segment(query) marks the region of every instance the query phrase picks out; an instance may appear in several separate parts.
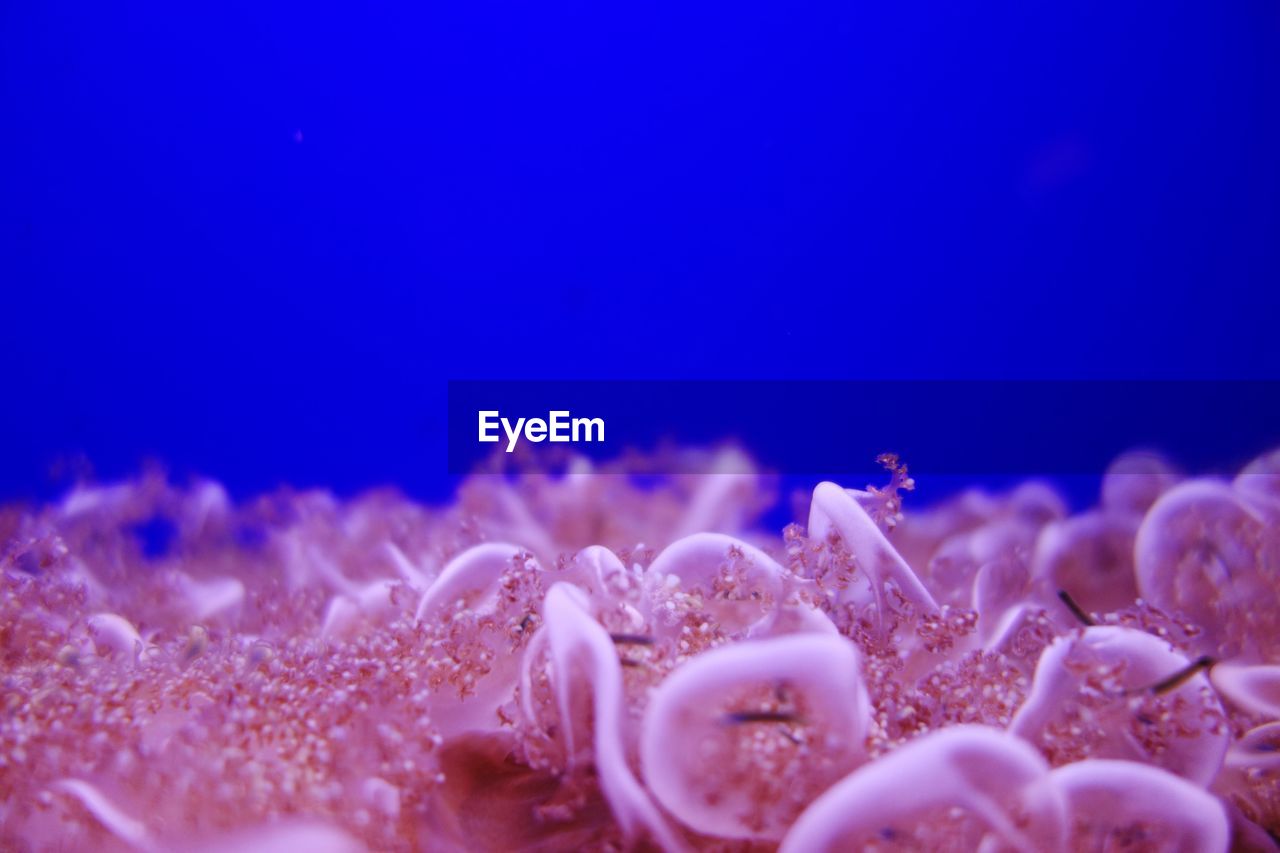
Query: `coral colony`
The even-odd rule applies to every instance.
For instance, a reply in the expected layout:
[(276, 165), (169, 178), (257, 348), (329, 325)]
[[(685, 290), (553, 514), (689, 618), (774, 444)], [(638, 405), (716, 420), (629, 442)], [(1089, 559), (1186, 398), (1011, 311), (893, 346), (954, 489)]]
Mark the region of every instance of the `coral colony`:
[(447, 509), (429, 509), (385, 492), (342, 503), (324, 492), (281, 492), (238, 507), (210, 481), (178, 489), (157, 473), (123, 485), (79, 487), (53, 507), (0, 511), (3, 581), (0, 621), (0, 848), (16, 850), (877, 850), (1274, 850), (1280, 811), (1280, 451), (1254, 462), (1233, 480), (1185, 479), (1155, 455), (1125, 455), (1106, 474), (1098, 507), (1076, 516), (1042, 483), (997, 496), (973, 491), (929, 510), (902, 514), (901, 496), (913, 483), (894, 458), (888, 487), (850, 490), (825, 482), (813, 490), (806, 522), (769, 537), (752, 528), (770, 498), (765, 478), (743, 473), (670, 478), (656, 487), (577, 461), (565, 475), (475, 476)]

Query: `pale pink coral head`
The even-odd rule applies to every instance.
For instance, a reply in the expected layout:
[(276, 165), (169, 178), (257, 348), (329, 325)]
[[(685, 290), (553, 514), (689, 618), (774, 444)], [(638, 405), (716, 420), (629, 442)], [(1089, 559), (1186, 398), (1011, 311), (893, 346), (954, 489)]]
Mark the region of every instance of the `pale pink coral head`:
[(1235, 489), (1258, 508), (1273, 518), (1280, 516), (1280, 448), (1262, 455), (1252, 461), (1238, 474), (1233, 483)]
[[(1063, 798), (1049, 782), (1049, 768), (1043, 758), (1022, 739), (997, 730), (978, 726), (958, 726), (929, 734), (850, 774), (817, 799), (797, 820), (782, 842), (781, 853), (859, 849), (878, 845), (928, 848), (943, 845), (964, 849), (987, 849), (993, 842), (1024, 851), (1059, 849), (1065, 832), (1066, 814)], [(963, 816), (958, 824), (954, 818), (957, 809)]]
[[(1191, 661), (1159, 638), (1141, 631), (1115, 626), (1095, 626), (1056, 640), (1040, 657), (1030, 693), (1010, 724), (1010, 731), (1041, 747), (1055, 765), (1088, 758), (1121, 758), (1150, 762), (1205, 786), (1212, 782), (1221, 766), (1230, 738), (1224, 727), (1225, 714), (1205, 675), (1195, 670)], [(1187, 677), (1173, 684), (1169, 679), (1186, 673)]]
[(1100, 849), (1113, 840), (1129, 838), (1142, 841), (1144, 848), (1179, 853), (1226, 853), (1231, 837), (1227, 814), (1219, 800), (1200, 786), (1153, 766), (1136, 762), (1109, 760), (1088, 760), (1053, 770), (1052, 781), (1065, 798), (1072, 821), (1071, 850)]
[(1101, 492), (1102, 507), (1111, 514), (1139, 517), (1145, 514), (1160, 496), (1174, 486), (1184, 477), (1163, 455), (1152, 451), (1135, 450), (1122, 454), (1110, 463), (1103, 477)]
[(779, 839), (804, 805), (865, 757), (863, 742), (870, 724), (870, 709), (855, 647), (843, 637), (819, 634), (798, 635), (738, 643), (707, 652), (679, 666), (654, 693), (644, 718), (641, 752), (645, 781), (665, 808), (690, 828), (707, 835), (741, 839)]
[(1269, 530), (1264, 518), (1228, 484), (1212, 480), (1191, 480), (1169, 489), (1155, 502), (1139, 527), (1135, 544), (1135, 566), (1138, 589), (1144, 599), (1167, 611), (1183, 613), (1204, 629), (1202, 650), (1218, 657), (1280, 653), (1280, 610), (1258, 606), (1280, 596), (1280, 577), (1272, 568), (1280, 558), (1280, 542)]

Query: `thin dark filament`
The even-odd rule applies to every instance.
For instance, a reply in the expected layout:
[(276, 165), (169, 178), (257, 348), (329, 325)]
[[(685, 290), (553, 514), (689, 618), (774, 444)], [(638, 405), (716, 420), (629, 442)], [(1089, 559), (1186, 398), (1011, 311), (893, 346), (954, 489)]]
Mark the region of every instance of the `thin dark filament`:
[(654, 644), (654, 638), (648, 635), (632, 634), (611, 634), (610, 636), (613, 642), (617, 644), (642, 645), (648, 646)]
[(1217, 662), (1209, 656), (1201, 656), (1183, 668), (1154, 684), (1147, 687), (1129, 691), (1131, 693), (1151, 692), (1152, 694), (1159, 695), (1169, 692), (1179, 687), (1198, 673), (1211, 667)]
[(774, 711), (741, 711), (726, 714), (725, 721), (732, 724), (767, 723), (784, 723), (799, 722), (799, 717), (793, 713)]
[(1086, 612), (1079, 605), (1070, 595), (1066, 590), (1058, 590), (1057, 595), (1062, 602), (1083, 625), (1088, 626), (1093, 626), (1097, 624), (1095, 620)]

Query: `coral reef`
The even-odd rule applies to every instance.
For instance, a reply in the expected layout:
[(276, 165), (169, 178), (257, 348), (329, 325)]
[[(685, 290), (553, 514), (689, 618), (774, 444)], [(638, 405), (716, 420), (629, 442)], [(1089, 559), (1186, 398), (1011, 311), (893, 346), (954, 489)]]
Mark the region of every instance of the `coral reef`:
[(1096, 508), (1072, 517), (1051, 487), (1035, 482), (998, 496), (973, 490), (927, 510), (903, 509), (913, 482), (897, 459), (884, 457), (891, 483), (858, 491), (823, 482), (810, 495), (806, 521), (772, 537), (756, 528), (771, 487), (739, 458), (719, 460), (721, 473), (643, 481), (575, 459), (563, 475), (479, 475), (465, 482), (452, 506), (431, 509), (385, 491), (343, 502), (326, 493), (281, 491), (238, 506), (212, 481), (177, 486), (155, 471), (122, 485), (80, 485), (53, 506), (0, 509), (0, 848), (16, 850), (823, 850), (1275, 850), (1280, 803), (1280, 452), (1256, 460), (1231, 481), (1185, 478), (1160, 456), (1134, 452), (1112, 464)]

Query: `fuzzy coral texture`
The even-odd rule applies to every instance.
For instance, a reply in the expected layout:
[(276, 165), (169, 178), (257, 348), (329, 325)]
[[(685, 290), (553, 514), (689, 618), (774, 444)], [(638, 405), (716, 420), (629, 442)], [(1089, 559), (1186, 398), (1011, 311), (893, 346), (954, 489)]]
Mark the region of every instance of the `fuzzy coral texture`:
[(342, 502), (323, 492), (282, 492), (237, 506), (211, 481), (176, 487), (158, 473), (116, 486), (80, 486), (55, 506), (0, 511), (0, 848), (11, 850), (964, 850), (1275, 850), (1280, 808), (1280, 452), (1256, 460), (1233, 480), (1185, 478), (1154, 454), (1127, 454), (1107, 472), (1097, 508), (1072, 516), (1052, 488), (1034, 482), (1003, 495), (969, 492), (926, 511), (901, 512), (908, 472), (889, 457), (890, 485), (858, 491), (824, 482), (809, 496), (806, 521), (771, 537), (754, 526), (771, 499), (767, 481), (728, 458), (726, 473), (642, 483), (578, 460), (564, 475), (475, 476), (447, 509), (426, 508), (387, 492)]

